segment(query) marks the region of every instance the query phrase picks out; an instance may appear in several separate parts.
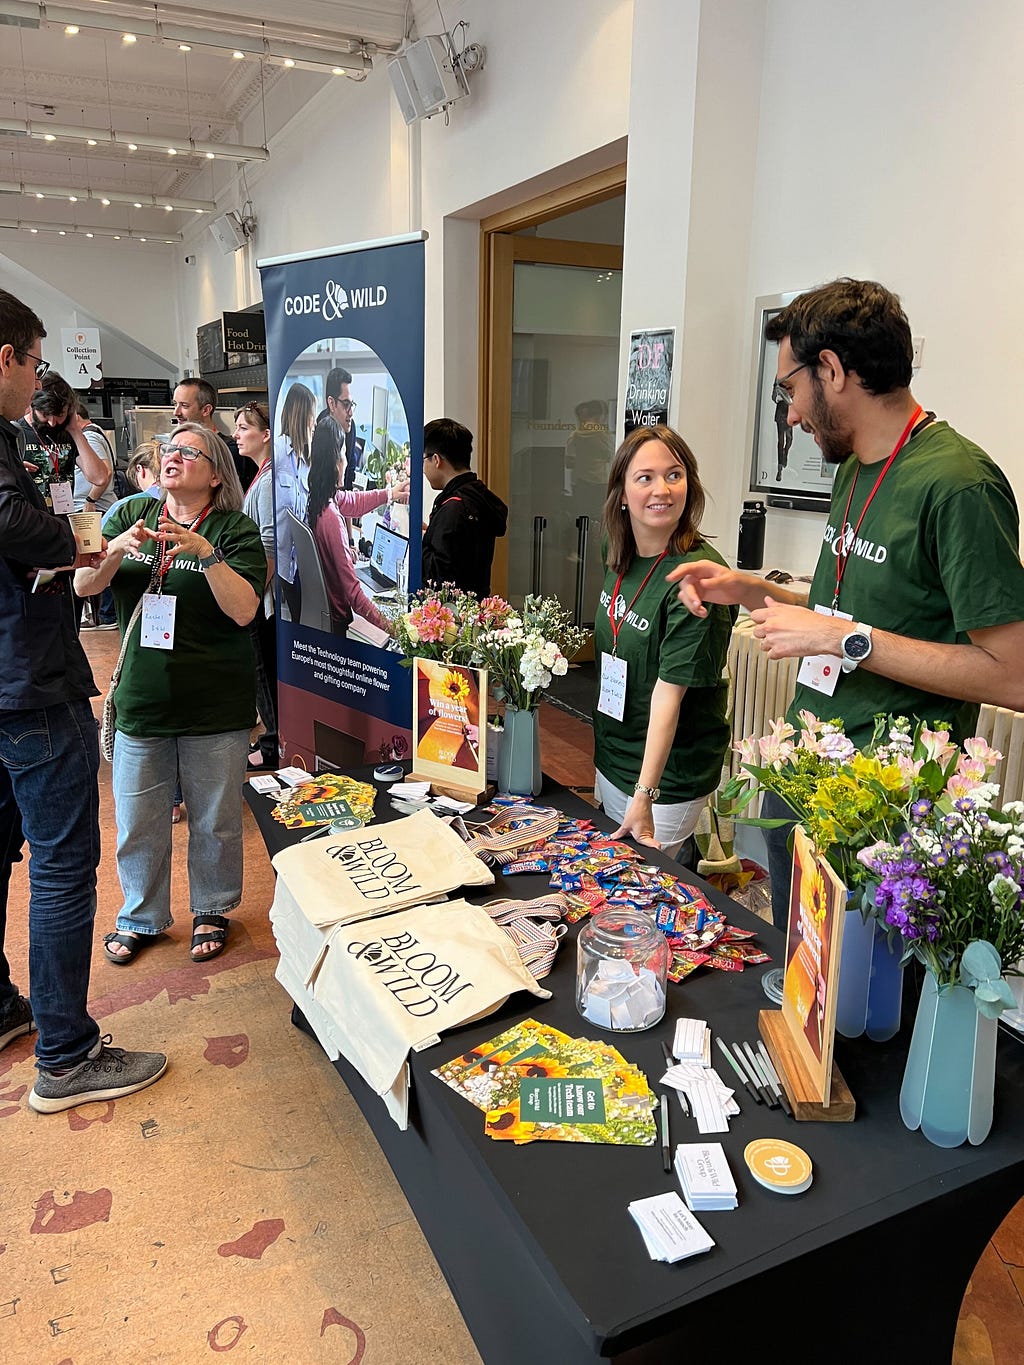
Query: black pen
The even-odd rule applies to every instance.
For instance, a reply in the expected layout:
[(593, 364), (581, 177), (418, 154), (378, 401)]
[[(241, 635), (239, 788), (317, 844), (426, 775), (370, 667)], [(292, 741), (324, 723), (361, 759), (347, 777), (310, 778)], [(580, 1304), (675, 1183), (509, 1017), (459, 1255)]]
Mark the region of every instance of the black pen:
[(667, 1092), (663, 1088), (661, 1092), (661, 1111), (660, 1122), (663, 1169), (666, 1174), (671, 1173), (672, 1167), (669, 1115), (669, 1104)]
[(793, 1112), (788, 1099), (782, 1086), (780, 1079), (763, 1042), (758, 1041), (758, 1052), (764, 1072), (772, 1084), (782, 1106), (788, 1116), (793, 1118)]
[(733, 1042), (730, 1046), (740, 1068), (748, 1076), (756, 1092), (760, 1102), (764, 1103), (768, 1107), (772, 1107), (764, 1087), (759, 1083), (757, 1075), (751, 1071), (738, 1044)]
[[(668, 1045), (662, 1040), (661, 1047), (667, 1070), (675, 1065), (676, 1061)], [(689, 1118), (690, 1111), (688, 1102), (684, 1092), (680, 1090), (675, 1091), (682, 1113)]]
[(776, 1091), (749, 1043), (743, 1042), (742, 1047), (756, 1079), (763, 1084), (765, 1091), (769, 1098), (771, 1108), (779, 1107), (779, 1098)]
[(716, 1037), (715, 1041), (729, 1065), (735, 1073), (756, 1103), (760, 1103), (760, 1097), (752, 1087), (745, 1074), (741, 1070), (721, 1039)]

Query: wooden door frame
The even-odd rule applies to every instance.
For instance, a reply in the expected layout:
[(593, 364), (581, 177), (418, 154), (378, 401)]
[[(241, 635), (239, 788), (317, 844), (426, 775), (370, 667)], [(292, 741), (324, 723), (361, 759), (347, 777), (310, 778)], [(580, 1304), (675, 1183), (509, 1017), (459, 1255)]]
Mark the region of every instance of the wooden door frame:
[[(480, 476), (497, 495), (509, 503), (512, 333), (512, 286), (514, 265), (517, 261), (622, 270), (622, 246), (514, 235), (522, 230), (623, 194), (626, 182), (626, 164), (621, 164), (481, 219), (480, 347), (478, 439), (478, 465)], [(508, 585), (508, 535), (496, 541), (493, 575), (494, 591), (505, 592)]]

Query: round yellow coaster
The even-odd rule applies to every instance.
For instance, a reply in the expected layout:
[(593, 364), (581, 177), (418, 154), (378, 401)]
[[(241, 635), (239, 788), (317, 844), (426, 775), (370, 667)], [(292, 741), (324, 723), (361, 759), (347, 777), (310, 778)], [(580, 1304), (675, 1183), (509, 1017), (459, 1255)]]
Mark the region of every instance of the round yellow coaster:
[(778, 1139), (764, 1138), (750, 1142), (744, 1150), (744, 1159), (754, 1178), (766, 1188), (785, 1194), (799, 1194), (809, 1188), (813, 1179), (813, 1165), (807, 1153), (793, 1144)]

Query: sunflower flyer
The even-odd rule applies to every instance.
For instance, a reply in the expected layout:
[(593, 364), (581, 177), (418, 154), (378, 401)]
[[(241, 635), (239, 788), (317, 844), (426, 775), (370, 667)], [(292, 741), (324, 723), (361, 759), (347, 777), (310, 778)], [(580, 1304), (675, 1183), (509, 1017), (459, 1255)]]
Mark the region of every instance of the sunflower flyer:
[(413, 661), (413, 727), (414, 744), (412, 780), (429, 781), (437, 793), (475, 801), (487, 790), (486, 767), (487, 724), (481, 718), (487, 695), (487, 671), (463, 665), (415, 657)]
[(373, 819), (376, 790), (373, 786), (341, 774), (323, 773), (310, 781), (289, 789), (272, 811), (273, 818), (290, 830), (329, 824), (336, 821), (345, 829), (365, 824)]
[(794, 857), (788, 925), (782, 1015), (822, 1105), (829, 1106), (841, 938), (848, 893), (826, 860), (818, 854), (801, 826), (796, 827), (794, 839)]
[(484, 1112), (487, 1136), (519, 1145), (536, 1141), (553, 1141), (650, 1146), (657, 1140), (654, 1113), (655, 1098), (642, 1071), (624, 1059), (615, 1048), (604, 1042), (570, 1036), (528, 1019), (495, 1038), (439, 1067), (433, 1074)]

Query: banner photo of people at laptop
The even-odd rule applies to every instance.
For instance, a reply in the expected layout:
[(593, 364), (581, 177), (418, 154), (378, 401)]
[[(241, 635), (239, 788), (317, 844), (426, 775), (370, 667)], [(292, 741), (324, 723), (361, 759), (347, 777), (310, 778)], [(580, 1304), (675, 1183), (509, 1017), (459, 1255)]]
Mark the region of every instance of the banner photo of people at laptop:
[(393, 621), (420, 580), (421, 539), (409, 532), (422, 524), (422, 479), (410, 477), (422, 462), (424, 258), (422, 237), (415, 236), (313, 256), (260, 261), (264, 295), (273, 437), (273, 479), (277, 553), (274, 570), (278, 627), (279, 727), (284, 758), (315, 773), (410, 755), (411, 682), (394, 639)]

